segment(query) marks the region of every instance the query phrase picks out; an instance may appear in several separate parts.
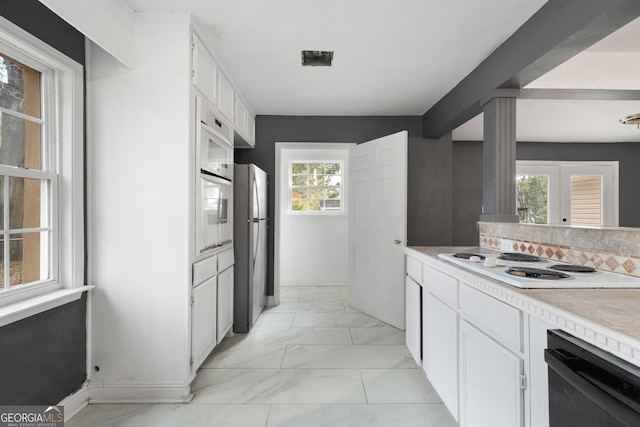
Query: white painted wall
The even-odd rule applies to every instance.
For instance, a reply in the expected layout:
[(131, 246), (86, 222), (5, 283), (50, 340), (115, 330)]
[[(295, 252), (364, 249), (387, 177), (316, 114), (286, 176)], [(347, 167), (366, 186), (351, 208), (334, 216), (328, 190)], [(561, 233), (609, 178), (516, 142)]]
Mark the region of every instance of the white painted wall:
[(188, 398), (191, 375), (189, 364), (190, 350), (190, 292), (193, 214), (194, 146), (194, 98), (190, 83), (190, 25), (188, 19), (181, 20), (173, 21), (136, 23), (135, 52), (138, 61), (134, 69), (122, 70), (116, 60), (92, 43), (88, 50), (88, 153), (89, 283), (97, 286), (92, 297), (90, 364), (100, 369), (89, 373), (94, 401), (174, 401)]
[[(348, 170), (349, 144), (328, 144), (314, 143), (310, 144), (278, 144), (280, 151), (279, 191), (280, 207), (279, 227), (275, 230), (279, 238), (280, 255), (279, 259), (280, 285), (297, 284), (346, 285), (348, 281), (348, 212), (342, 215), (296, 215), (288, 213), (288, 164), (291, 159), (314, 161), (323, 161), (340, 160), (344, 161), (343, 174)], [(348, 176), (343, 176), (343, 190), (345, 190)], [(343, 202), (346, 208), (347, 193)], [(337, 145), (345, 148), (336, 149)]]
[(38, 0), (54, 12), (127, 67), (132, 67), (134, 63), (134, 12), (124, 0)]

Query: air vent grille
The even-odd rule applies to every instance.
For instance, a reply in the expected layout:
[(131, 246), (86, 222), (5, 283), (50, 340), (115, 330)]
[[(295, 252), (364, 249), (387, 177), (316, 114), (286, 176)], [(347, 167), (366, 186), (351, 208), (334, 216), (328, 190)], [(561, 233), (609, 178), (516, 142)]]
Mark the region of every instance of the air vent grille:
[(302, 66), (331, 66), (333, 58), (334, 52), (332, 51), (318, 51), (304, 50), (301, 52), (302, 62)]

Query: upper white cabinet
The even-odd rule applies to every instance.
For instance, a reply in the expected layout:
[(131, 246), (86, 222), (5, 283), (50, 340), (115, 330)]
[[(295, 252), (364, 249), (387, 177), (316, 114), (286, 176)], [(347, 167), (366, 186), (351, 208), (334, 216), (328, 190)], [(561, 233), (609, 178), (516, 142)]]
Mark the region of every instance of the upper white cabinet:
[(217, 66), (213, 58), (210, 54), (197, 34), (193, 33), (193, 45), (192, 68), (192, 81), (195, 87), (200, 90), (205, 97), (213, 104), (217, 105)]
[(234, 122), (234, 89), (232, 85), (226, 76), (218, 69), (218, 77), (217, 81), (218, 85), (218, 99), (217, 106), (219, 110), (229, 121)]
[(253, 147), (255, 144), (255, 119), (238, 93), (236, 91), (235, 96), (234, 122), (238, 132), (242, 138), (236, 141), (236, 146), (249, 147)]
[(221, 70), (199, 36), (194, 32), (192, 36), (192, 83), (222, 114), (228, 120), (233, 123), (237, 133), (241, 138), (235, 139), (235, 144), (242, 148), (253, 148), (255, 144), (255, 118), (249, 109), (238, 91), (234, 89), (233, 84)]

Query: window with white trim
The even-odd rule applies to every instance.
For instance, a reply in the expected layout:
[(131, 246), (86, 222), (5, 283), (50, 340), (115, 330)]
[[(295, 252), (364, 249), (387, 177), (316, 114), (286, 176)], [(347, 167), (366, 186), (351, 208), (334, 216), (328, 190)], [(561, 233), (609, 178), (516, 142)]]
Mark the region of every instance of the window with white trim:
[(344, 165), (342, 161), (301, 161), (297, 160), (289, 162), (289, 213), (343, 213), (344, 209), (343, 198), (343, 177), (342, 173)]
[(42, 119), (41, 84), (41, 73), (0, 52), (0, 267), (0, 289), (5, 290), (14, 287), (51, 279), (52, 254), (50, 245), (53, 231), (51, 221), (53, 188), (57, 176), (50, 171), (46, 161), (48, 148), (42, 138), (44, 123)]
[(58, 289), (78, 287), (84, 284), (83, 149), (82, 145), (83, 77), (82, 66), (4, 19), (0, 18), (0, 305), (8, 304)]

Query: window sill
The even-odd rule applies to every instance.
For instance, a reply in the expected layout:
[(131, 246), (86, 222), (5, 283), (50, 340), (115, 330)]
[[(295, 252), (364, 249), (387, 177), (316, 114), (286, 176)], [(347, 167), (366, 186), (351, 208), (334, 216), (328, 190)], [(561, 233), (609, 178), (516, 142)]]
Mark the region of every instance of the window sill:
[(77, 288), (61, 289), (17, 302), (6, 306), (0, 307), (0, 327), (2, 327), (15, 322), (63, 305), (79, 299), (83, 293), (96, 287), (94, 286), (82, 286)]

